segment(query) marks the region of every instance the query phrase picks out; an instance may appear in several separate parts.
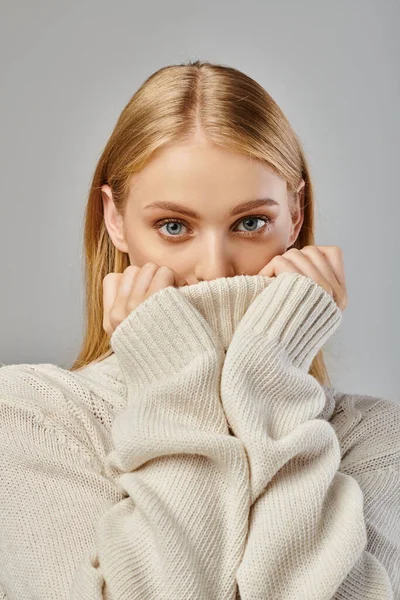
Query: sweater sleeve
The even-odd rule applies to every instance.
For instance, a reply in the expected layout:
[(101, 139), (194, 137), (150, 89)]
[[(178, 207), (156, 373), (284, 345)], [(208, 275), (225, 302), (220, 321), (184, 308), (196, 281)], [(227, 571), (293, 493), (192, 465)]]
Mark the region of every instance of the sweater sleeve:
[[(52, 389), (39, 382), (29, 395), (19, 378), (12, 393), (5, 393), (1, 380), (1, 370), (10, 380), (17, 367), (0, 368), (0, 531), (0, 581), (8, 600), (63, 600), (143, 600), (234, 599), (236, 591), (235, 575), (243, 553), (248, 526), (249, 494), (249, 471), (243, 444), (230, 435), (220, 399), (219, 385), (224, 353), (217, 337), (193, 305), (171, 286), (156, 293), (135, 309), (114, 331), (111, 341), (127, 385), (127, 405), (116, 416), (112, 424), (112, 448), (106, 457), (107, 467), (119, 473), (114, 483), (105, 477), (101, 468), (95, 468), (96, 457), (89, 454), (81, 431), (75, 434), (77, 424), (63, 420), (62, 433), (50, 411), (44, 416), (32, 407), (42, 404), (45, 395), (61, 393), (55, 384)], [(73, 414), (79, 415), (80, 392), (76, 383), (62, 390)]]
[[(269, 597), (280, 600), (400, 600), (399, 578), (390, 578), (384, 562), (367, 549), (367, 524), (365, 519), (363, 491), (355, 478), (339, 471), (341, 452), (339, 440), (331, 423), (319, 417), (325, 403), (325, 393), (321, 385), (308, 371), (314, 357), (341, 322), (342, 314), (334, 299), (312, 279), (297, 273), (282, 273), (252, 302), (237, 327), (226, 355), (221, 378), (221, 398), (228, 421), (235, 435), (244, 442), (250, 466), (251, 510), (246, 548), (236, 576), (241, 600), (253, 600)], [(371, 513), (370, 536), (380, 535), (386, 549), (379, 556), (387, 555), (389, 564), (398, 564), (400, 549), (399, 529), (400, 511), (399, 467), (379, 475), (369, 474), (365, 501), (375, 506)]]

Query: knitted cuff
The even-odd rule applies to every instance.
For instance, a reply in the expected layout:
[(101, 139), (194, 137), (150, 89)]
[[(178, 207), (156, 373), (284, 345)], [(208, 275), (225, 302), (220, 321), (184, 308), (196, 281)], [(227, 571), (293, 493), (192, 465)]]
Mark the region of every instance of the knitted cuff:
[(220, 341), (205, 319), (187, 299), (172, 285), (154, 293), (131, 312), (116, 328), (111, 337), (110, 344), (118, 358), (121, 367), (134, 383), (138, 385), (153, 383), (155, 379), (159, 380), (177, 373), (192, 361), (207, 353), (214, 357), (219, 353), (224, 354)]
[(251, 331), (255, 333), (265, 335), (284, 349), (294, 365), (308, 371), (314, 357), (338, 327), (342, 318), (342, 312), (331, 295), (311, 278), (302, 274), (296, 273), (283, 272), (276, 277), (257, 297), (251, 304), (237, 327), (232, 341), (240, 344), (240, 337), (242, 333)]

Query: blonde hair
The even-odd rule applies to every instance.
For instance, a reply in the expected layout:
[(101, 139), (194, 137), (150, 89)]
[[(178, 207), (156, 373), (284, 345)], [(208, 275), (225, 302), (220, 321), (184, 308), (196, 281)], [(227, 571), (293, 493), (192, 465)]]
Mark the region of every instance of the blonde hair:
[[(305, 246), (314, 244), (314, 198), (309, 169), (300, 141), (278, 105), (260, 84), (237, 69), (204, 61), (197, 60), (161, 68), (150, 76), (135, 93), (123, 110), (97, 164), (90, 187), (84, 225), (85, 290), (86, 294), (85, 332), (81, 350), (70, 370), (76, 370), (112, 354), (109, 335), (103, 330), (103, 278), (110, 272), (122, 273), (130, 263), (128, 254), (121, 252), (113, 245), (105, 225), (101, 187), (105, 182), (111, 187), (116, 208), (123, 214), (132, 176), (143, 168), (155, 152), (169, 142), (181, 142), (193, 139), (198, 131), (209, 141), (229, 150), (265, 162), (287, 182), (291, 210), (294, 205), (293, 198), (302, 177), (305, 181), (303, 203), (304, 221), (293, 247), (300, 249)], [(314, 359), (308, 372), (323, 385), (331, 385), (321, 349)]]

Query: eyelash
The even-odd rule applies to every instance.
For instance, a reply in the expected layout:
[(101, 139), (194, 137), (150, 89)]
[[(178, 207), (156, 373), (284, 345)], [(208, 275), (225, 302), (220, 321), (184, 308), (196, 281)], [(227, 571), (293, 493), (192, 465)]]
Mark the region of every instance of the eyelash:
[[(238, 224), (247, 219), (260, 219), (265, 221), (265, 225), (261, 228), (253, 232), (247, 232), (243, 231), (237, 232), (240, 235), (247, 237), (253, 237), (271, 228), (272, 219), (264, 215), (249, 215), (239, 220)], [(178, 223), (183, 224), (187, 226), (185, 222), (177, 219), (171, 218), (167, 218), (157, 222), (153, 226), (154, 228), (159, 229), (167, 223)], [(183, 234), (179, 235), (166, 235), (161, 233), (162, 236), (169, 239), (179, 239), (183, 237)]]

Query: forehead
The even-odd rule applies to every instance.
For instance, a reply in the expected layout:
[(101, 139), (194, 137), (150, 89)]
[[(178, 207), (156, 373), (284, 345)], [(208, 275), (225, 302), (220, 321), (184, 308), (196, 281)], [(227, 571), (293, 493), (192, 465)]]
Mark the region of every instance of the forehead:
[(194, 144), (179, 144), (169, 145), (158, 150), (140, 173), (133, 175), (131, 182), (130, 193), (141, 208), (152, 201), (167, 201), (196, 205), (209, 199), (233, 205), (247, 200), (265, 197), (270, 197), (279, 200), (287, 191), (286, 181), (273, 170), (268, 164), (240, 154), (228, 151), (214, 145)]

